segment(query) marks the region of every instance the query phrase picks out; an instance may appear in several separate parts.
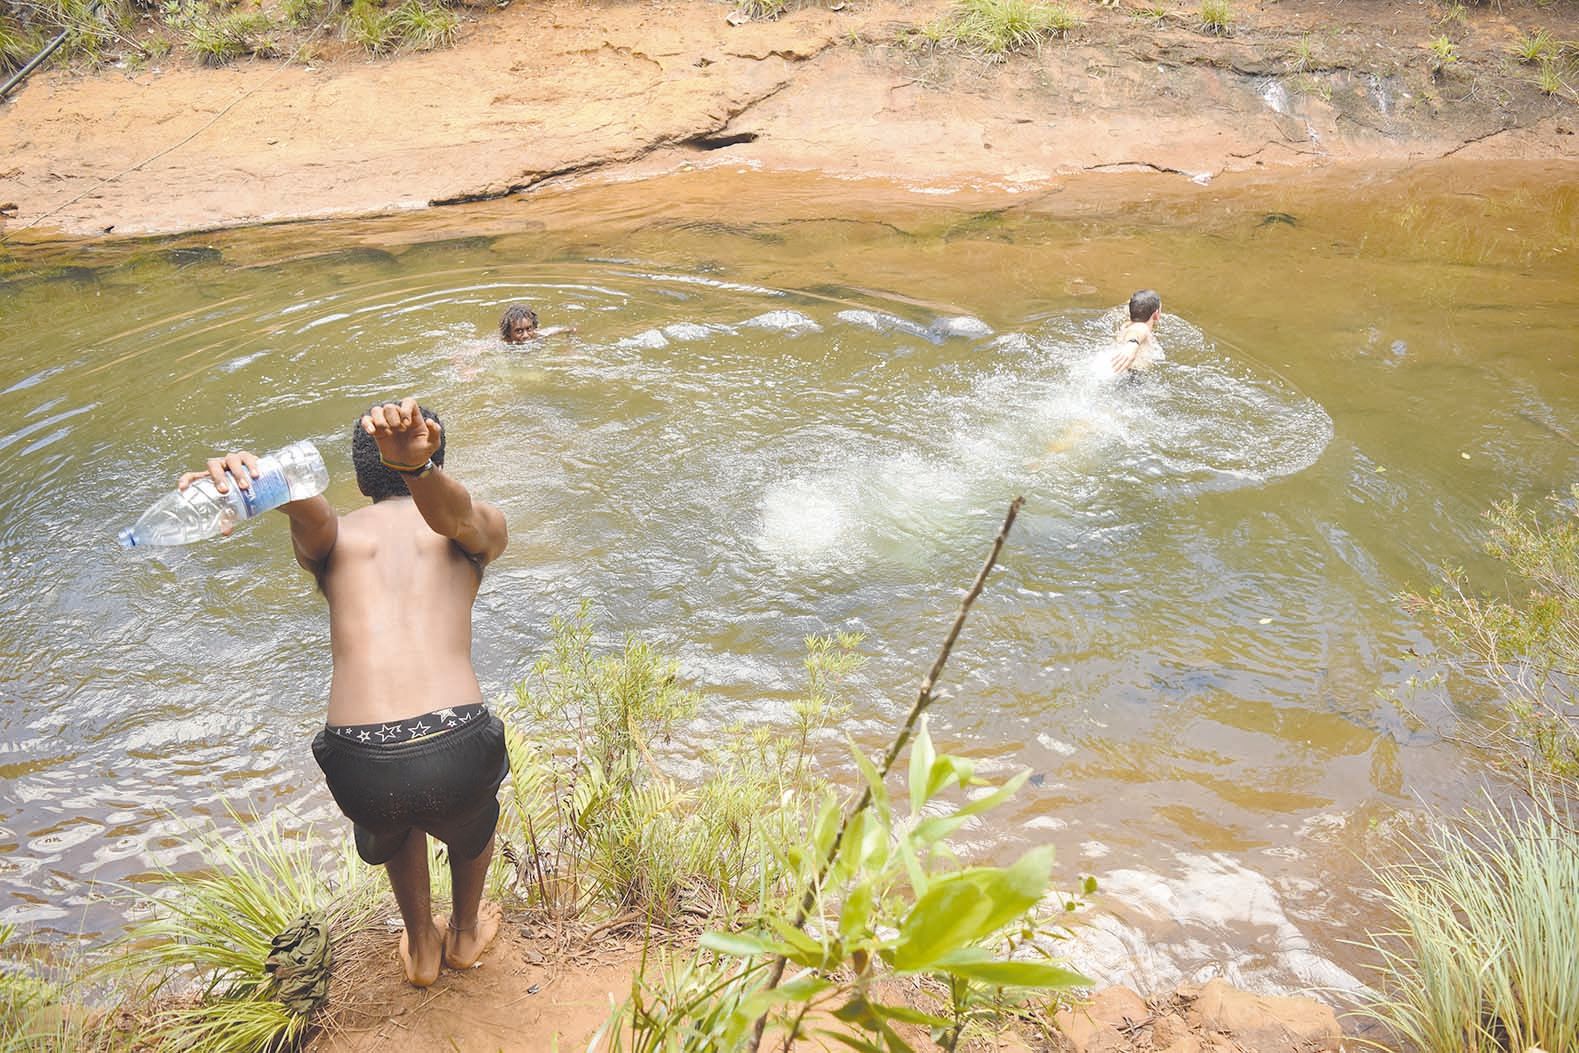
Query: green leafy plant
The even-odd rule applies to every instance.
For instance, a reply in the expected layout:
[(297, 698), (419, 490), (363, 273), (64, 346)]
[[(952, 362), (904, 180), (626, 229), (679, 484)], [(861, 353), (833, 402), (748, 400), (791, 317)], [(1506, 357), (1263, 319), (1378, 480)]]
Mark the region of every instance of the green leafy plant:
[(1169, 12), (1164, 6), (1154, 5), (1136, 10), (1133, 16), (1137, 20), (1157, 26), (1166, 21), (1169, 16)]
[(1233, 32), (1233, 17), (1231, 5), (1227, 0), (1202, 0), (1199, 28), (1202, 32), (1222, 36), (1231, 36)]
[[(1090, 981), (1047, 957), (1041, 910), (1049, 890), (1052, 850), (1034, 849), (1010, 867), (961, 867), (946, 842), (957, 829), (1007, 800), (1029, 776), (1025, 771), (996, 787), (977, 778), (971, 761), (935, 752), (925, 723), (935, 687), (975, 597), (979, 596), (1023, 501), (1016, 499), (903, 724), (877, 763), (852, 745), (852, 755), (865, 787), (848, 808), (827, 800), (807, 818), (809, 837), (778, 842), (775, 852), (797, 895), (764, 898), (765, 909), (735, 930), (704, 934), (698, 955), (652, 983), (638, 979), (629, 1002), (613, 1022), (612, 1049), (667, 1053), (757, 1050), (769, 1028), (786, 1049), (804, 1037), (832, 1040), (859, 1050), (909, 1051), (900, 1026), (926, 1026), (942, 1049), (955, 1050), (970, 1026), (1001, 1011), (1015, 992), (1088, 986)], [(923, 1009), (891, 995), (883, 983), (896, 977), (926, 978), (944, 994)], [(909, 817), (897, 822), (884, 780), (909, 745)], [(943, 797), (955, 791), (969, 799), (945, 812)]]
[(1406, 608), (1423, 616), (1429, 627), (1443, 634), (1458, 654), (1448, 656), (1467, 672), (1487, 679), (1499, 692), (1511, 720), (1494, 737), (1507, 754), (1521, 760), (1532, 759), (1543, 772), (1571, 784), (1579, 778), (1579, 719), (1576, 714), (1575, 676), (1579, 671), (1579, 521), (1571, 506), (1579, 501), (1578, 487), (1556, 523), (1550, 524), (1512, 500), (1495, 506), (1486, 515), (1492, 531), (1486, 550), (1529, 583), (1529, 593), (1517, 600), (1488, 599), (1473, 595), (1461, 571), (1449, 572), (1444, 583), (1426, 593), (1403, 596)]
[[(1049, 895), (1052, 853), (1046, 848), (1032, 850), (1008, 867), (960, 867), (946, 842), (962, 825), (1004, 803), (1025, 782), (1026, 771), (997, 786), (977, 778), (970, 760), (935, 752), (923, 718), (910, 752), (909, 816), (897, 820), (878, 768), (857, 750), (854, 755), (866, 783), (869, 806), (843, 817), (831, 801), (814, 816), (809, 843), (785, 845), (781, 864), (812, 892), (812, 905), (799, 925), (792, 923), (793, 901), (779, 900), (738, 931), (706, 933), (697, 956), (637, 985), (614, 1030), (614, 1049), (639, 1053), (746, 1049), (762, 1016), (775, 1046), (802, 1038), (833, 1040), (858, 1049), (911, 1050), (897, 1025), (925, 1025), (941, 1048), (954, 1050), (972, 1025), (989, 1023), (1028, 991), (1067, 991), (1092, 982), (1048, 956), (1050, 929), (1042, 913)], [(921, 1009), (896, 996), (893, 978), (924, 978), (939, 995)], [(940, 814), (939, 806), (950, 791), (971, 793), (971, 800)], [(772, 984), (774, 958), (787, 962), (792, 972), (782, 983)], [(1061, 898), (1055, 910), (1073, 909), (1077, 901)]]
[(778, 881), (771, 846), (803, 835), (783, 801), (818, 795), (810, 755), (814, 741), (848, 710), (843, 698), (845, 679), (860, 666), (858, 633), (807, 638), (806, 692), (790, 702), (790, 729), (729, 729), (721, 746), (705, 752), (706, 777), (687, 783), (667, 770), (659, 747), (700, 708), (701, 697), (679, 685), (676, 661), (633, 637), (615, 651), (598, 652), (589, 603), (572, 615), (551, 620), (553, 644), (504, 705), (512, 779), (502, 807), (500, 887), (555, 916), (573, 918), (591, 912), (661, 926), (755, 902)]
[(1458, 49), (1456, 43), (1444, 35), (1434, 39), (1428, 44), (1429, 60), (1430, 68), (1433, 74), (1440, 74), (1448, 68), (1459, 61)]
[(1409, 843), (1413, 860), (1376, 872), (1394, 925), (1363, 944), (1374, 956), (1380, 998), (1359, 1008), (1359, 1014), (1380, 1022), (1424, 1053), (1504, 1053), (1508, 1050), (1572, 1050), (1579, 1047), (1579, 897), (1579, 845), (1572, 816), (1538, 788), (1533, 790), (1533, 804), (1511, 814), (1495, 813), (1455, 825), (1432, 823), (1424, 836)]

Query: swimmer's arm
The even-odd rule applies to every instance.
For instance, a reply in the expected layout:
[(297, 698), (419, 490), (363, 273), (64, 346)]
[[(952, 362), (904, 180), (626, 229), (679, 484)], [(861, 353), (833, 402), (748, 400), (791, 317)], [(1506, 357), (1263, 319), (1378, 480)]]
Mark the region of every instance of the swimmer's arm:
[(575, 326), (551, 326), (537, 330), (536, 335), (539, 337), (547, 337), (578, 332)]
[(313, 497), (286, 503), (279, 508), (291, 520), (291, 537), (296, 560), (303, 568), (316, 575), (321, 575), (326, 561), (337, 540), (339, 519), (325, 498), (319, 495)]
[(1143, 349), (1143, 343), (1136, 337), (1130, 336), (1121, 340), (1115, 347), (1112, 353), (1111, 363), (1114, 374), (1120, 374), (1126, 372), (1133, 368), (1140, 357)]
[(406, 476), (407, 486), (419, 511), (430, 528), (440, 535), (454, 540), (463, 550), (484, 564), (498, 557), (506, 548), (508, 537), (506, 522), (500, 510), (489, 502), (474, 500), (464, 486), (441, 468), (435, 468), (422, 476)]

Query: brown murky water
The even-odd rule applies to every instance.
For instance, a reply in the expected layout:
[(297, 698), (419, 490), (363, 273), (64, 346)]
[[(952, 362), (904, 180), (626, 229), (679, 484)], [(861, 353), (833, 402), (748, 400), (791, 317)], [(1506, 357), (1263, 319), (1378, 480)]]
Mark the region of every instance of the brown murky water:
[[(501, 691), (526, 671), (552, 615), (592, 596), (610, 635), (636, 631), (674, 650), (711, 701), (698, 739), (738, 720), (784, 720), (807, 633), (845, 628), (870, 634), (852, 735), (877, 744), (903, 709), (1010, 496), (1025, 493), (1026, 513), (955, 654), (934, 729), (941, 746), (1037, 773), (1017, 802), (972, 835), (987, 851), (1052, 841), (1068, 878), (1094, 871), (1105, 890), (1076, 954), (1090, 969), (1144, 986), (1215, 971), (1256, 986), (1344, 985), (1359, 963), (1344, 941), (1375, 920), (1364, 864), (1385, 856), (1389, 827), (1424, 806), (1453, 809), (1477, 796), (1489, 776), (1462, 742), (1485, 717), (1480, 699), (1407, 686), (1431, 667), (1428, 643), (1393, 598), (1462, 563), (1488, 588), (1503, 584), (1479, 552), (1482, 508), (1509, 493), (1537, 499), (1579, 476), (1579, 191), (1560, 169), (1444, 166), (1353, 186), (1353, 176), (1213, 186), (1114, 176), (1025, 201), (913, 195), (897, 188), (715, 171), (380, 220), (270, 228), (133, 246), (32, 250), (0, 271), (0, 625), (0, 920), (61, 934), (113, 932), (123, 910), (106, 891), (160, 861), (183, 865), (190, 825), (232, 803), (340, 826), (306, 748), (327, 694), (327, 625), (321, 601), (291, 560), (284, 520), (253, 523), (228, 542), (150, 554), (118, 551), (113, 533), (212, 448), (316, 439), (330, 461), (333, 503), (354, 507), (347, 429), (369, 398), (416, 393), (447, 416), (455, 472), (508, 514), (513, 542), (479, 600), (476, 657), (484, 684)], [(1144, 284), (1163, 291), (1168, 367), (1140, 384), (1099, 384), (1083, 365), (1109, 333), (1105, 312)], [(502, 304), (523, 297), (579, 332), (522, 353), (490, 337)]]

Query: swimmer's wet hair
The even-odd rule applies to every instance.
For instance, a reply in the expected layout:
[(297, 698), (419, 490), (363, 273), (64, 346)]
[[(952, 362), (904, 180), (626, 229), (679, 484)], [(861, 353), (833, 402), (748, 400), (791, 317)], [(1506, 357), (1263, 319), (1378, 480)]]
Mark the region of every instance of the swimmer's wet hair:
[[(359, 415), (353, 426), (352, 454), (359, 490), (376, 503), (389, 498), (409, 496), (409, 490), (403, 476), (383, 465), (376, 440), (362, 429)], [(431, 457), (435, 465), (443, 466), (448, 434), (437, 414), (422, 406), (421, 411), (424, 418), (441, 424), (440, 446)]]
[(539, 321), (536, 312), (526, 303), (517, 302), (508, 306), (499, 322), (499, 330), (501, 338), (508, 341), (510, 336), (510, 331), (513, 325), (523, 320), (530, 320), (533, 330), (538, 327)]
[(1160, 310), (1161, 302), (1160, 296), (1155, 290), (1142, 290), (1134, 293), (1129, 300), (1128, 309), (1129, 317), (1132, 322), (1143, 322), (1147, 321)]

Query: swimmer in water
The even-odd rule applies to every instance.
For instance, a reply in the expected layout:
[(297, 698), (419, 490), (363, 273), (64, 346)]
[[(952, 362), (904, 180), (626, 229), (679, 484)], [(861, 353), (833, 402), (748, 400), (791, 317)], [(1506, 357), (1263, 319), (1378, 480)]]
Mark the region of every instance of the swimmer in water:
[(1105, 361), (1113, 376), (1148, 370), (1166, 358), (1154, 335), (1154, 329), (1161, 315), (1161, 296), (1151, 289), (1134, 292), (1128, 303), (1128, 321), (1120, 330), (1114, 347), (1106, 353)]
[(574, 327), (558, 326), (539, 328), (539, 320), (535, 311), (526, 303), (516, 302), (507, 307), (499, 323), (500, 338), (507, 344), (525, 344), (537, 338), (575, 332)]

